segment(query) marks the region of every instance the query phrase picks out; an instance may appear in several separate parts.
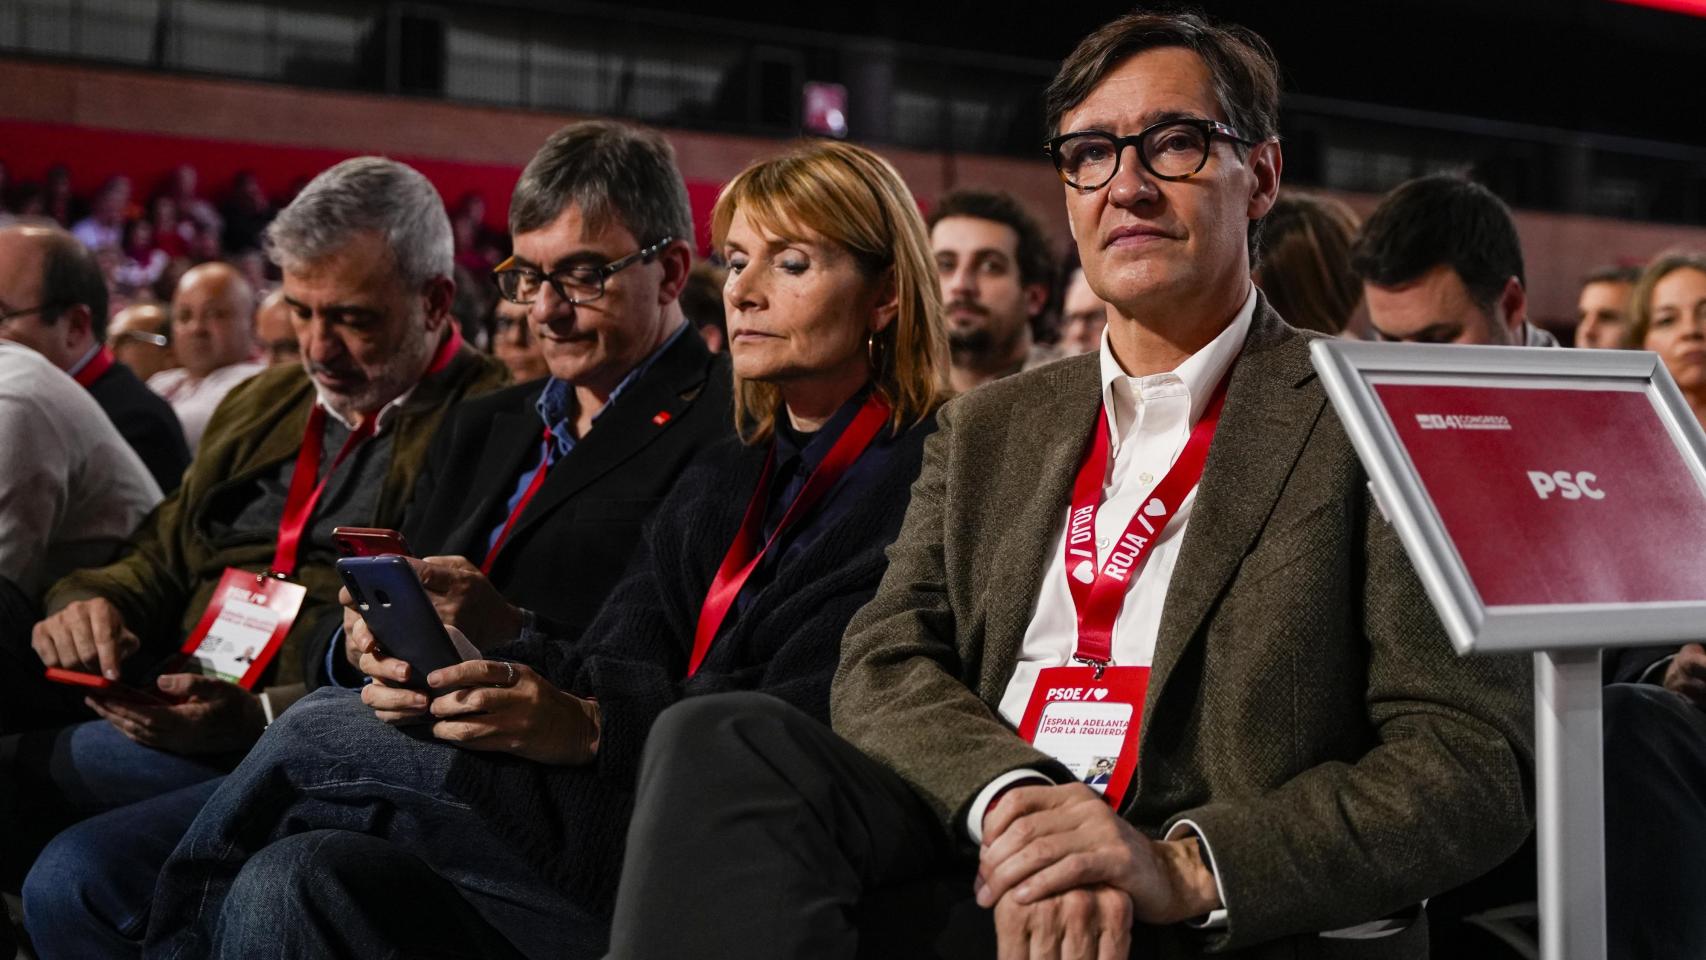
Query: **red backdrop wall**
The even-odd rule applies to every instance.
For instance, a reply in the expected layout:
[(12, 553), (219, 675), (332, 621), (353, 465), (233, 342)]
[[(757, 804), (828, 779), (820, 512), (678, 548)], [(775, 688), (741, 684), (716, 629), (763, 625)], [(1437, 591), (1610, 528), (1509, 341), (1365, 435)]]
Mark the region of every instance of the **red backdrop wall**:
[[(251, 170), (270, 195), (278, 196), (294, 185), (355, 154), (351, 151), (144, 133), (72, 125), (0, 119), (0, 161), (4, 161), (14, 182), (40, 181), (52, 164), (67, 163), (76, 194), (87, 197), (109, 177), (122, 174), (131, 177), (137, 202), (147, 199), (176, 166), (188, 162), (198, 170), (201, 195), (216, 200), (223, 196), (237, 172)], [(522, 168), (400, 155), (393, 158), (411, 165), (432, 181), (449, 206), (470, 190), (485, 198), (489, 226), (503, 230), (511, 191)], [(710, 211), (721, 184), (689, 180), (687, 184), (701, 256), (709, 250), (708, 228)]]

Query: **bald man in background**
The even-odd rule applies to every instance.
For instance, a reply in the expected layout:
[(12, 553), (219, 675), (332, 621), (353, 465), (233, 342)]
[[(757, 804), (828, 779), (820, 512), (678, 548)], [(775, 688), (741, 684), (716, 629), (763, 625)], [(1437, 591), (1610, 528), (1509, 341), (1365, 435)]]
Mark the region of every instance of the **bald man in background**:
[(107, 332), (108, 292), (100, 266), (93, 255), (68, 232), (53, 226), (19, 225), (0, 229), (0, 325), (0, 339), (13, 341), (36, 351), (86, 389), (131, 448), (138, 454), (159, 487), (168, 493), (176, 489), (191, 457), (174, 411), (102, 344)]
[(171, 338), (180, 368), (159, 373), (149, 379), (148, 386), (170, 403), (183, 428), (185, 438), (193, 453), (215, 409), (231, 388), (266, 368), (252, 359), (255, 351), (254, 328), (255, 299), (252, 287), (234, 267), (221, 262), (209, 262), (189, 270), (180, 280), (171, 304), (172, 331)]
[(274, 366), (300, 363), (300, 348), (292, 325), (289, 307), (280, 288), (267, 295), (255, 313), (255, 335), (262, 358), (268, 366)]
[(165, 308), (157, 303), (141, 303), (127, 307), (114, 315), (108, 326), (107, 344), (118, 361), (128, 366), (144, 381), (158, 373), (179, 366), (169, 339), (170, 318)]

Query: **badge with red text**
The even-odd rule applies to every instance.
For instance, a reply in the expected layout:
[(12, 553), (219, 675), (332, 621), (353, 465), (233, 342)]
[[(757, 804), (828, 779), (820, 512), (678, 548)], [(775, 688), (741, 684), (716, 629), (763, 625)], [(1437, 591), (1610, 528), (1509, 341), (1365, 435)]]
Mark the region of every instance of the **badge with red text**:
[(1100, 670), (1086, 666), (1046, 668), (1039, 673), (1020, 730), (1021, 736), (1041, 751), (1061, 762), (1073, 776), (1101, 794), (1110, 805), (1118, 808), (1135, 773), (1143, 707), (1150, 671), (1149, 667), (1109, 666)]
[(307, 594), (303, 586), (270, 576), (260, 577), (252, 572), (229, 567), (224, 573), (202, 617), (182, 648), (186, 669), (252, 689), (281, 646)]

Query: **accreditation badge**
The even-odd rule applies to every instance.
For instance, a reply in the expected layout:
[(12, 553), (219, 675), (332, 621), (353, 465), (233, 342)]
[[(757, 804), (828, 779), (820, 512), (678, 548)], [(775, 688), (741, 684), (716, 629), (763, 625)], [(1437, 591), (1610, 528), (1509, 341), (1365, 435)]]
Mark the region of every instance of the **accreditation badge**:
[(1110, 805), (1119, 808), (1135, 772), (1143, 707), (1150, 671), (1149, 667), (1107, 666), (1100, 671), (1090, 666), (1047, 667), (1038, 674), (1020, 729), (1021, 736), (1036, 748), (1061, 762), (1077, 779), (1101, 794)]
[(227, 568), (198, 624), (183, 646), (185, 670), (225, 680), (252, 690), (282, 644), (299, 611), (307, 592), (303, 585), (235, 568)]

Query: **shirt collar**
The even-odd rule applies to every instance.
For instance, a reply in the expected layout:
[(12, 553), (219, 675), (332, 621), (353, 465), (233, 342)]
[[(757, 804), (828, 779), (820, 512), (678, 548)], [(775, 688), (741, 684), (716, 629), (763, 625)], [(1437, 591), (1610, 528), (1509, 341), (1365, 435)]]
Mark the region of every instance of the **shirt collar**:
[[(536, 409), (544, 426), (551, 431), (557, 441), (559, 455), (566, 455), (575, 443), (567, 421), (575, 406), (572, 381), (551, 377), (536, 402)], [(675, 331), (667, 337), (661, 345), (627, 373), (612, 391), (603, 406), (593, 417), (594, 423), (608, 411), (627, 388), (646, 373), (669, 348), (689, 329), (690, 325), (684, 318)]]
[(1251, 284), (1244, 303), (1230, 324), (1203, 348), (1186, 359), (1173, 371), (1141, 377), (1132, 377), (1126, 374), (1112, 352), (1108, 337), (1108, 329), (1104, 328), (1099, 352), (1102, 396), (1116, 450), (1122, 426), (1116, 414), (1121, 393), (1129, 393), (1127, 404), (1140, 402), (1146, 390), (1169, 385), (1182, 385), (1190, 400), (1189, 424), (1194, 425), (1206, 409), (1215, 388), (1226, 374), (1241, 351), (1252, 323), (1257, 300), (1256, 288)]
[[(374, 427), (374, 436), (381, 434), (395, 417), (397, 410), (406, 403), (416, 388), (412, 386), (381, 408), (375, 416)], [(314, 382), (317, 405), (325, 409), (328, 415), (346, 429), (353, 432), (358, 426), (342, 414), (328, 400), (328, 396), (318, 383)]]
[[(869, 381), (848, 400), (843, 403), (828, 420), (801, 445), (790, 431), (779, 427), (773, 431), (775, 446), (775, 461), (778, 465), (785, 464), (796, 457), (800, 460), (799, 471), (809, 473), (816, 470), (840, 436), (855, 418), (873, 388)], [(788, 416), (784, 410), (779, 413), (780, 418)]]
[(83, 356), (65, 372), (74, 378), (91, 362), (98, 353), (102, 345), (99, 341), (96, 341)]

